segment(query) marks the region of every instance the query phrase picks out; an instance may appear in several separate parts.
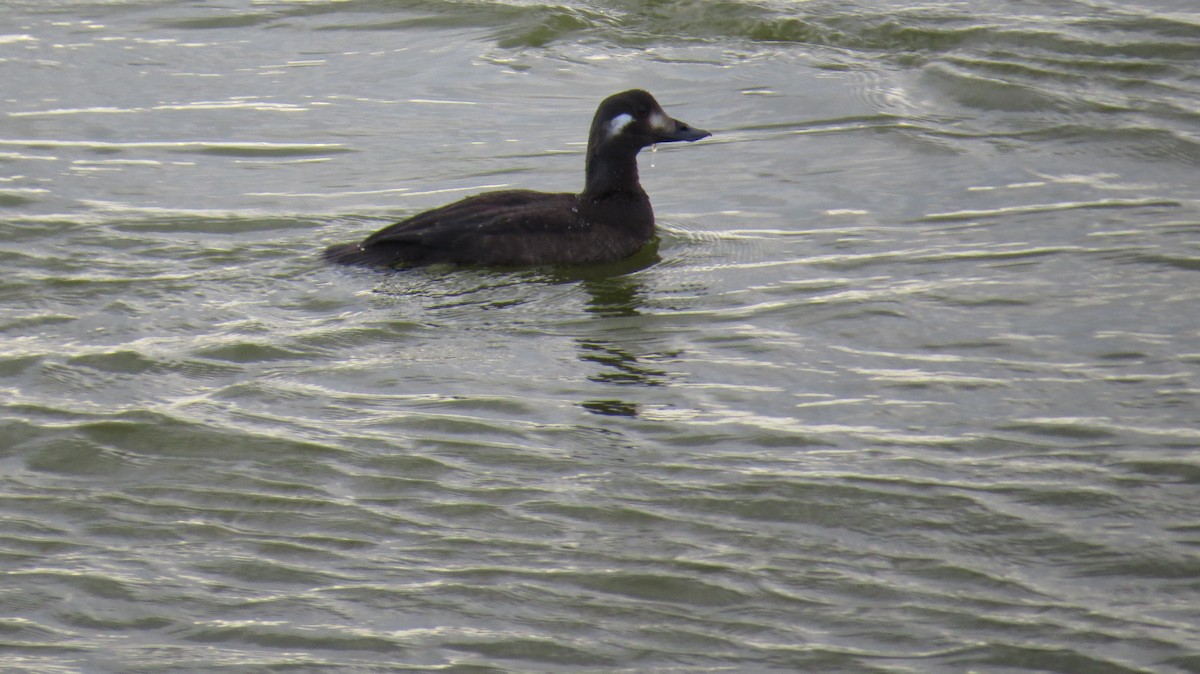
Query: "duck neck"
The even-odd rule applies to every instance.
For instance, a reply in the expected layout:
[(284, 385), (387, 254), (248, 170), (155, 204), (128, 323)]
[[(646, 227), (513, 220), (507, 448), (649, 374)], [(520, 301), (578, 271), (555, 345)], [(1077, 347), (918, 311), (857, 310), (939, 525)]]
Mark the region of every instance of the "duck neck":
[(644, 197), (645, 193), (640, 185), (636, 158), (640, 148), (608, 144), (599, 146), (594, 142), (589, 144), (586, 160), (586, 176), (585, 187), (581, 196), (595, 201), (621, 194), (628, 194)]

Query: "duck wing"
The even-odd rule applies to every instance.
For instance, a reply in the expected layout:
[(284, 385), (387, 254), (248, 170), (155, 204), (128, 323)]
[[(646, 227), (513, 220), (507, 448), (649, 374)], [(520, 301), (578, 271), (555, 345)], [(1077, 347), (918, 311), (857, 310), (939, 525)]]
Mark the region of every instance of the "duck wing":
[(533, 232), (553, 229), (556, 222), (565, 227), (576, 201), (576, 195), (566, 193), (556, 194), (525, 190), (508, 190), (477, 195), (421, 213), (382, 229), (369, 236), (361, 244), (365, 246), (394, 242), (432, 243), (465, 236), (485, 235), (510, 232)]
[(427, 211), (379, 230), (359, 243), (333, 246), (326, 250), (325, 257), (334, 262), (375, 266), (445, 262), (502, 265), (536, 264), (542, 262), (549, 250), (558, 248), (557, 235), (586, 226), (578, 215), (577, 196), (569, 193), (546, 193), (528, 190), (509, 190), (482, 194)]

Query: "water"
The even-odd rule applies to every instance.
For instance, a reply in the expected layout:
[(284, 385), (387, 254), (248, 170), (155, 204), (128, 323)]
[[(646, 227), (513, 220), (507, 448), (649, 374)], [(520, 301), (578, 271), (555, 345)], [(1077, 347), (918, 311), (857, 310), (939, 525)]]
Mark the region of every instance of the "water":
[[(7, 672), (210, 672), (214, 671), (1200, 673), (1200, 380), (1200, 207), (1195, 186), (1200, 154), (1200, 18), (1191, 2), (631, 2), (143, 2), (8, 2), (0, 11), (0, 334), (0, 572), (0, 668)], [(394, 274), (326, 267), (317, 252), (419, 210), (498, 185), (569, 191), (580, 187), (586, 126), (599, 98), (634, 85), (652, 90), (669, 112), (716, 135), (642, 157), (643, 180), (661, 220), (658, 247), (622, 264), (579, 270), (423, 270)]]

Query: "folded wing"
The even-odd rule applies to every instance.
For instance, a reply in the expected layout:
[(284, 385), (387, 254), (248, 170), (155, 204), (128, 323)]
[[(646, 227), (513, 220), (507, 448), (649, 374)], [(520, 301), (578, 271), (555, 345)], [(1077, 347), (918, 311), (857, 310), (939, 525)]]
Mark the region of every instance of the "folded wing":
[(493, 265), (520, 265), (537, 263), (546, 247), (561, 235), (587, 226), (577, 215), (577, 197), (571, 193), (552, 194), (526, 190), (509, 190), (478, 195), (413, 216), (376, 232), (359, 243), (332, 246), (325, 250), (325, 259), (342, 264), (376, 266), (386, 266), (445, 262)]

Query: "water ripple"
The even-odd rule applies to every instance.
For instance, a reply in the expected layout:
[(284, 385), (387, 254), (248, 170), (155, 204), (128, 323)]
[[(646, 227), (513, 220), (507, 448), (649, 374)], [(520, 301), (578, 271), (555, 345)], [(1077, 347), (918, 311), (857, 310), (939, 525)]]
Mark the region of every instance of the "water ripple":
[[(1193, 311), (1197, 252), (1195, 16), (1126, 4), (886, 6), (860, 2), (490, 2), (431, 0), (410, 4), (315, 2), (216, 7), (167, 3), (6, 5), (0, 60), (12, 84), (0, 144), (0, 335), (0, 548), (6, 667), (20, 671), (368, 670), (729, 672), (1195, 671), (1197, 410), (1200, 342)], [(585, 129), (598, 92), (645, 85), (671, 110), (716, 132), (710, 141), (643, 154), (640, 173), (660, 220), (660, 239), (628, 262), (579, 269), (370, 271), (329, 268), (318, 259), (322, 246), (474, 191), (514, 186), (577, 190)]]

